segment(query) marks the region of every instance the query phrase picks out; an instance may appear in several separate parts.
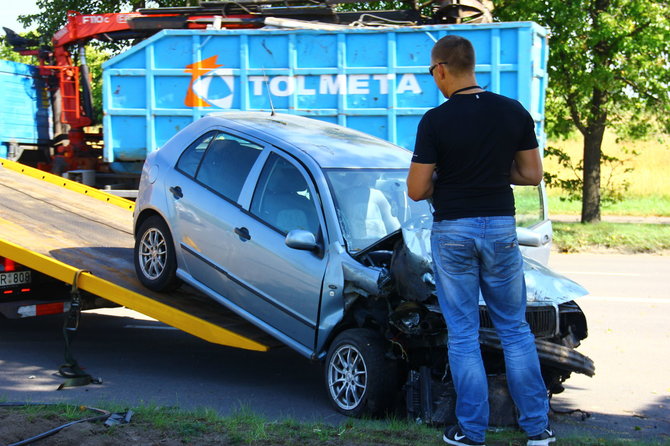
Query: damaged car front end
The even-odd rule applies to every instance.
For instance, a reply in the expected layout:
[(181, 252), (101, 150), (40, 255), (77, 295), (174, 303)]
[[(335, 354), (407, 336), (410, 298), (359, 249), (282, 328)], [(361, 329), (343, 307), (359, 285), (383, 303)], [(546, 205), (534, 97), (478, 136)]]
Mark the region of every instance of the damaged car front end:
[[(432, 217), (427, 215), (407, 220), (401, 228), (352, 256), (344, 255), (342, 265), (345, 287), (345, 315), (342, 325), (372, 328), (386, 339), (385, 366), (387, 372), (398, 377), (391, 382), (385, 377), (386, 386), (393, 385), (404, 394), (408, 415), (428, 423), (445, 424), (454, 422), (455, 396), (447, 362), (447, 329), (437, 301), (430, 248)], [(554, 272), (537, 261), (524, 256), (524, 271), (527, 288), (527, 305), (526, 318), (535, 337), (543, 375), (550, 396), (564, 391), (562, 384), (573, 372), (592, 376), (595, 372), (593, 361), (575, 350), (588, 335), (586, 318), (575, 300), (587, 294), (586, 290), (573, 281)], [(512, 402), (507, 390), (502, 348), (484, 301), (480, 294), (480, 344), (489, 382), (492, 425), (511, 425), (516, 422)], [(359, 407), (348, 409), (353, 395), (363, 392), (363, 388), (351, 385), (347, 390), (330, 380), (331, 398), (341, 412), (357, 416)], [(366, 412), (371, 412), (392, 403), (388, 395), (373, 395), (369, 383), (365, 390), (368, 398), (377, 399)], [(330, 354), (326, 364), (326, 376), (333, 376), (332, 369), (338, 364), (332, 364)], [(524, 244), (524, 232), (520, 231), (519, 243)], [(370, 374), (368, 382), (375, 378)]]

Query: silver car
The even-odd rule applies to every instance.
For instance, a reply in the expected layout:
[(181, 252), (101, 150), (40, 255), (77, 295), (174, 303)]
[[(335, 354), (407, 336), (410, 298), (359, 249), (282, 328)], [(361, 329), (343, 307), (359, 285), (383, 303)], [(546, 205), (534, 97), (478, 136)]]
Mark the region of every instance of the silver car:
[[(294, 115), (232, 112), (210, 115), (186, 127), (145, 161), (135, 212), (135, 265), (139, 281), (154, 291), (167, 291), (185, 281), (310, 359), (324, 360), (327, 392), (337, 410), (349, 415), (384, 412), (395, 400), (402, 387), (415, 390), (421, 376), (428, 375), (439, 386), (450, 381), (446, 365), (446, 329), (435, 298), (428, 241), (431, 209), (428, 202), (413, 203), (407, 196), (405, 180), (412, 153), (373, 136), (332, 124)], [(551, 272), (537, 261), (525, 261), (529, 293), (528, 320), (536, 336), (549, 391), (556, 393), (571, 372), (593, 374), (593, 364), (573, 349), (587, 334), (585, 317), (573, 299), (587, 293), (576, 284)], [(492, 376), (504, 374), (500, 348), (483, 301), (481, 305), (482, 336), (487, 366)]]

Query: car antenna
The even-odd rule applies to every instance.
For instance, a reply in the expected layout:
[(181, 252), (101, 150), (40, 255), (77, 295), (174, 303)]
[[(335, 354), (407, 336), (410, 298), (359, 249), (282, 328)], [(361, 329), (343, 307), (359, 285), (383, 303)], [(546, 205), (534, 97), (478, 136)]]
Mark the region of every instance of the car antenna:
[(270, 89), (267, 75), (266, 75), (264, 67), (262, 67), (264, 80), (265, 80), (268, 97), (271, 109), (271, 116), (275, 116), (275, 112), (273, 104), (272, 97)]

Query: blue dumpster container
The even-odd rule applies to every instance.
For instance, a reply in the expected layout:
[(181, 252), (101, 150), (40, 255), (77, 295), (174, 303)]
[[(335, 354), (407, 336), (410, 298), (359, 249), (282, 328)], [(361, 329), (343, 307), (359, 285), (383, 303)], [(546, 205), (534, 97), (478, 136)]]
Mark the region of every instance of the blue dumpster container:
[(50, 96), (45, 81), (40, 77), (37, 67), (10, 61), (0, 60), (0, 96), (2, 103), (0, 110), (0, 158), (6, 158), (8, 154), (8, 149), (11, 144), (34, 146), (39, 145), (49, 145), (52, 137)]
[(162, 31), (104, 64), (103, 94), (106, 162), (140, 161), (188, 124), (208, 113), (226, 110), (254, 110), (283, 112), (313, 117), (367, 132), (407, 148), (413, 149), (416, 127), (424, 112), (444, 101), (427, 70), (430, 60), (430, 50), (437, 39), (449, 34), (461, 35), (473, 41), (477, 55), (476, 73), (479, 84), (488, 90), (517, 99), (530, 111), (537, 124), (537, 135), (544, 141), (543, 121), (545, 92), (547, 81), (547, 31), (539, 25), (529, 22), (418, 26), (381, 29), (348, 29), (337, 31), (260, 29), (252, 30), (168, 30)]

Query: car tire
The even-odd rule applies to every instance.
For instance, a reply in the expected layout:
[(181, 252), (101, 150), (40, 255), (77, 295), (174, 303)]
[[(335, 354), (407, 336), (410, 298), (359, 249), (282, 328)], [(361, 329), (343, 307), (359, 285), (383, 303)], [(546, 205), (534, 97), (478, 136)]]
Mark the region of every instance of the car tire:
[(177, 265), (173, 239), (165, 221), (156, 214), (146, 219), (140, 226), (137, 232), (134, 248), (134, 263), (137, 276), (140, 282), (146, 287), (153, 291), (164, 292), (174, 290), (180, 286), (181, 282), (176, 275)]
[(357, 417), (364, 415), (381, 415), (390, 407), (395, 398), (394, 393), (397, 389), (397, 362), (386, 358), (386, 346), (385, 341), (380, 334), (372, 330), (355, 328), (343, 331), (334, 340), (329, 349), (325, 365), (325, 381), (328, 397), (338, 411), (348, 416)]

